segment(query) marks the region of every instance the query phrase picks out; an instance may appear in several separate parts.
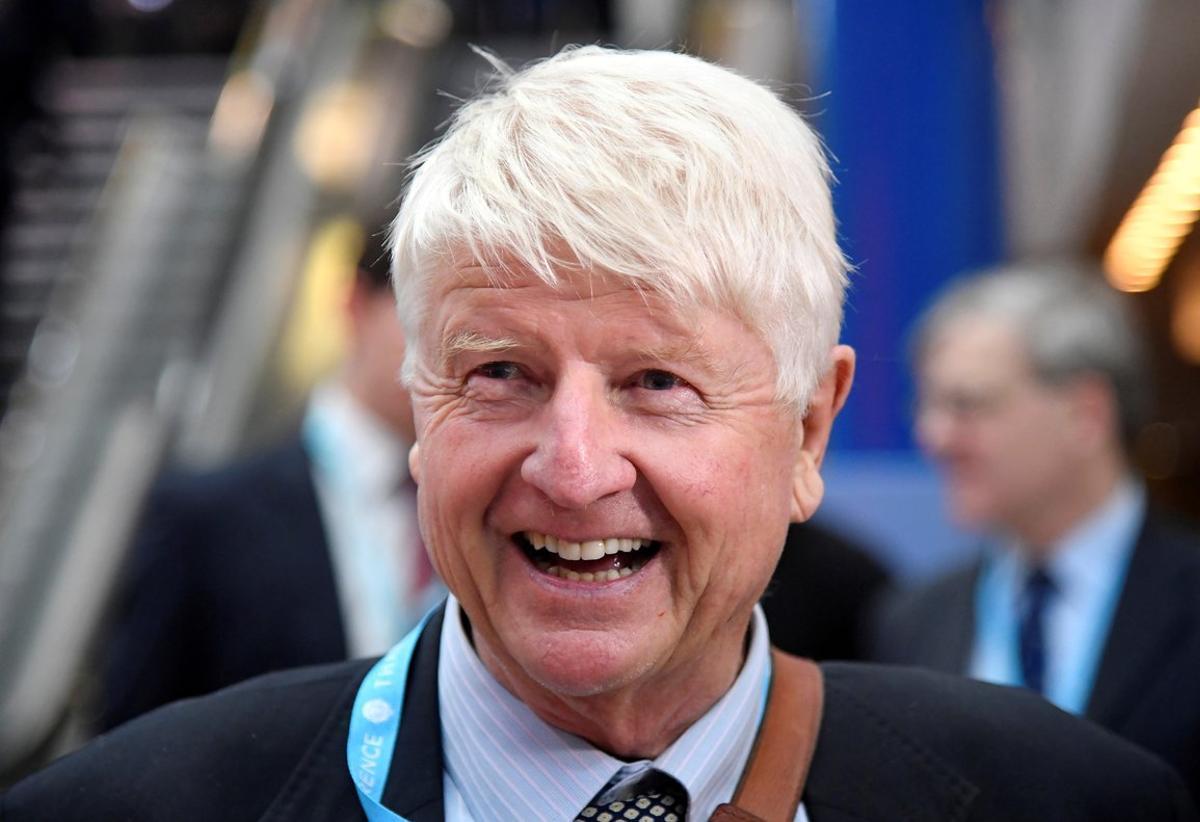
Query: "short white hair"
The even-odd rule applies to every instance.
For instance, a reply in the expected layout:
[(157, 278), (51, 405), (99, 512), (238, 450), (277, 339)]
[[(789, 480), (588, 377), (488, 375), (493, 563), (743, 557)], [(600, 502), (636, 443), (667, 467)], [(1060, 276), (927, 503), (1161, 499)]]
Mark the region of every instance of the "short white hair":
[(516, 72), (492, 57), (496, 74), (487, 90), (457, 110), (445, 135), (413, 157), (413, 173), (392, 231), (394, 285), (409, 344), (405, 375), (411, 376), (430, 279), (453, 255), (467, 253), (499, 280), (514, 269), (527, 270), (554, 286), (569, 272), (601, 272), (662, 295), (680, 307), (704, 304), (731, 310), (772, 349), (777, 365), (776, 397), (802, 410), (825, 369), (839, 334), (848, 266), (837, 242), (829, 188), (830, 170), (818, 137), (797, 112), (764, 86), (692, 56), (662, 51), (628, 51), (590, 46), (568, 48)]

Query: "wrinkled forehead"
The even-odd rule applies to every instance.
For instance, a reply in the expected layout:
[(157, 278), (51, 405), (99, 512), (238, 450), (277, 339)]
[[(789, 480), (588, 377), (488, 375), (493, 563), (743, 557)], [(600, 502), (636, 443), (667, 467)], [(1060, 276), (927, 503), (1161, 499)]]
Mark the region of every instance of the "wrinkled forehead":
[(467, 252), (449, 255), (438, 265), (431, 267), (422, 288), (426, 316), (433, 316), (440, 304), (465, 292), (486, 292), (492, 300), (551, 301), (566, 300), (588, 302), (599, 306), (623, 296), (627, 304), (640, 304), (653, 313), (657, 321), (682, 333), (693, 328), (701, 314), (720, 314), (736, 320), (757, 336), (762, 336), (737, 310), (732, 299), (724, 301), (676, 287), (673, 291), (667, 282), (660, 283), (584, 264), (565, 254), (545, 269), (537, 270), (511, 257), (500, 257), (484, 262)]

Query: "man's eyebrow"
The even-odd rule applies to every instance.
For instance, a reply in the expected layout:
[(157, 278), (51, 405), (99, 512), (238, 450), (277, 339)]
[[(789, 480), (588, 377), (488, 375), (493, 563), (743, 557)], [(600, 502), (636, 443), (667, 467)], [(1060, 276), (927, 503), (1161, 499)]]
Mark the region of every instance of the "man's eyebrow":
[(730, 367), (729, 363), (723, 362), (701, 346), (694, 342), (680, 343), (639, 347), (637, 352), (640, 358), (649, 362), (680, 363), (693, 365), (719, 377), (730, 376), (737, 369)]
[(451, 333), (442, 339), (439, 354), (439, 358), (443, 364), (458, 355), (473, 353), (499, 353), (509, 351), (519, 347), (517, 341), (507, 338), (490, 337), (473, 330), (464, 330)]

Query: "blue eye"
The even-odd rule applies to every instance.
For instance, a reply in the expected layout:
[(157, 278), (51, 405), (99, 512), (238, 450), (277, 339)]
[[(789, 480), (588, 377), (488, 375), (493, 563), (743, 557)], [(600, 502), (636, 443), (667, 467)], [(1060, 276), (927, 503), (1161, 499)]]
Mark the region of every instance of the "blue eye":
[(675, 375), (665, 371), (652, 369), (642, 372), (637, 379), (639, 387), (653, 391), (667, 391), (685, 384), (684, 381)]
[(521, 374), (519, 366), (515, 363), (504, 361), (486, 363), (480, 366), (476, 369), (476, 373), (488, 379), (503, 380), (510, 380), (518, 378)]

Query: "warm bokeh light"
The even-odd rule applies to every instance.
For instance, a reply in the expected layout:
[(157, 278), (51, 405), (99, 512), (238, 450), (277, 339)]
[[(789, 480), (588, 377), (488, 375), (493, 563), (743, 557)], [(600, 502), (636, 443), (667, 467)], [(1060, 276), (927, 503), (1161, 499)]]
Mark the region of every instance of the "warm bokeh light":
[(1163, 156), (1158, 167), (1117, 229), (1104, 255), (1104, 264), (1110, 281), (1116, 288), (1129, 292), (1145, 291), (1155, 287), (1183, 241), (1191, 231), (1200, 213), (1200, 105), (1186, 117), (1179, 134)]
[(452, 32), (453, 14), (444, 0), (388, 0), (379, 7), (379, 25), (384, 32), (403, 44), (419, 48), (429, 48), (440, 44)]
[(230, 76), (223, 87), (211, 121), (209, 140), (213, 147), (222, 153), (238, 157), (251, 153), (260, 142), (274, 103), (274, 93), (270, 80), (255, 70), (241, 70)]
[(1191, 266), (1182, 279), (1172, 310), (1171, 329), (1175, 347), (1184, 358), (1195, 363), (1200, 363), (1200, 260), (1195, 265)]
[(283, 335), (281, 349), (281, 371), (285, 383), (298, 393), (305, 391), (338, 362), (344, 349), (346, 333), (346, 320), (341, 308), (346, 302), (358, 259), (362, 252), (366, 233), (360, 222), (348, 217), (338, 217), (327, 222), (314, 231), (304, 262), (303, 276)]
[(307, 105), (295, 135), (294, 148), (299, 163), (309, 177), (323, 187), (340, 190), (353, 190), (359, 186), (367, 172), (381, 124), (380, 104), (366, 87), (350, 83), (341, 83), (330, 87), (317, 94)]

